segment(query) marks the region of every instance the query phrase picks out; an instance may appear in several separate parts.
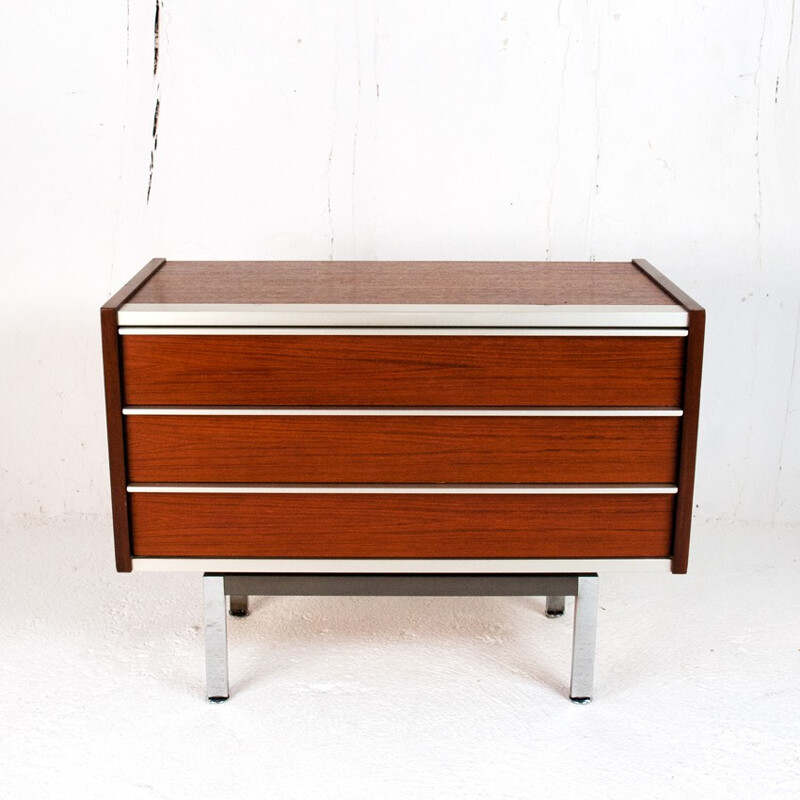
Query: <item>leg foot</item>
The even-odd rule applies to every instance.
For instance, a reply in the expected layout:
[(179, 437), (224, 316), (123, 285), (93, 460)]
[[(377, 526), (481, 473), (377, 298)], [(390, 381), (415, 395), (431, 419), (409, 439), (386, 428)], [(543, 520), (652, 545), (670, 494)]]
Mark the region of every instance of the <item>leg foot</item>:
[(223, 576), (204, 575), (203, 581), (204, 591), (205, 623), (206, 679), (206, 691), (208, 699), (213, 702), (221, 702), (229, 697), (227, 643), (226, 608)]
[(565, 609), (565, 596), (547, 596), (546, 601), (546, 616), (549, 618), (557, 618), (563, 616)]
[(593, 681), (598, 605), (598, 577), (594, 575), (578, 577), (578, 588), (575, 601), (571, 682), (570, 685), (570, 697), (573, 701), (584, 704), (590, 701), (593, 693)]
[(230, 615), (236, 617), (245, 617), (249, 615), (248, 596), (246, 595), (230, 595)]

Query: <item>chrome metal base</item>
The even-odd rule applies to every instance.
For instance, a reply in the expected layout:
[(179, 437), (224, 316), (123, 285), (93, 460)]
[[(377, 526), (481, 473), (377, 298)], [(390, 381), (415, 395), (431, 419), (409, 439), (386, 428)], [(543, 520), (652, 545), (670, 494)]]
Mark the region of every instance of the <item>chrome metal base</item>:
[(221, 702), (229, 697), (228, 671), (226, 604), (225, 578), (220, 575), (204, 575), (204, 582), (206, 674), (206, 689), (208, 699), (213, 702)]
[(229, 612), (231, 616), (238, 617), (245, 617), (249, 615), (248, 595), (230, 595), (230, 607)]
[(598, 597), (599, 583), (597, 575), (576, 577), (577, 587), (575, 598), (570, 696), (575, 702), (586, 703), (590, 701), (593, 693), (593, 679), (596, 643), (596, 631), (598, 611)]
[(570, 699), (581, 704), (590, 702), (592, 696), (598, 599), (598, 575), (520, 574), (306, 574), (206, 574), (204, 578), (207, 698), (212, 702), (223, 702), (229, 695), (227, 646), (226, 595), (231, 597), (231, 614), (242, 616), (247, 614), (248, 596), (504, 596), (547, 596), (548, 616), (563, 615), (565, 596), (575, 596)]
[(546, 616), (549, 618), (557, 618), (563, 616), (565, 609), (565, 598), (562, 594), (558, 596), (547, 596), (546, 601)]

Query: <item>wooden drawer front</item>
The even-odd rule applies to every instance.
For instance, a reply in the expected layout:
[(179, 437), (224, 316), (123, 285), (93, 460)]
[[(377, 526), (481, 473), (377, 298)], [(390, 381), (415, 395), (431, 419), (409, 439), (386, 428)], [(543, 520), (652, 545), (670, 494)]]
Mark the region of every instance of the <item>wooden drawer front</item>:
[(126, 418), (130, 481), (138, 483), (640, 483), (674, 483), (676, 479), (679, 418), (594, 417), (398, 416), (267, 415), (263, 416), (166, 416), (133, 415)]
[(131, 506), (134, 555), (145, 557), (418, 558), (541, 558), (666, 557), (670, 554), (674, 495), (625, 495), (303, 494), (224, 494), (132, 493)]
[(685, 339), (680, 337), (560, 336), (226, 335), (176, 335), (129, 335), (121, 336), (125, 403), (129, 406), (221, 406), (442, 407), (539, 406), (588, 407), (680, 407)]

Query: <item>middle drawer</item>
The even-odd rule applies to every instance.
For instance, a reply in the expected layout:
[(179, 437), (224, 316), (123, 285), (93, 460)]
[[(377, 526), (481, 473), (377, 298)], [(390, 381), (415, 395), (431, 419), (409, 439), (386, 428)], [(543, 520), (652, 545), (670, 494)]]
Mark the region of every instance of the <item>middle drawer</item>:
[(387, 415), (375, 416), (321, 415), (132, 415), (125, 417), (129, 480), (134, 483), (396, 483), (408, 484), (445, 483), (515, 484), (528, 483), (676, 483), (679, 417), (433, 416)]

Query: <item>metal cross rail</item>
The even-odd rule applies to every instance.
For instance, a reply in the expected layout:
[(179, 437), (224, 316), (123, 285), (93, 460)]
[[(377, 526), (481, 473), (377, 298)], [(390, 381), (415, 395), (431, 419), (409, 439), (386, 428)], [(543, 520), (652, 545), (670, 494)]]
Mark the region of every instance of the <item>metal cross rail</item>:
[(547, 617), (563, 616), (565, 596), (575, 596), (575, 605), (570, 693), (570, 699), (578, 703), (589, 703), (592, 697), (598, 600), (598, 576), (594, 574), (577, 575), (533, 574), (477, 574), (473, 575), (427, 574), (206, 574), (204, 580), (207, 695), (211, 702), (221, 702), (229, 698), (227, 646), (226, 595), (231, 597), (230, 613), (235, 616), (247, 616), (249, 596), (547, 596)]

